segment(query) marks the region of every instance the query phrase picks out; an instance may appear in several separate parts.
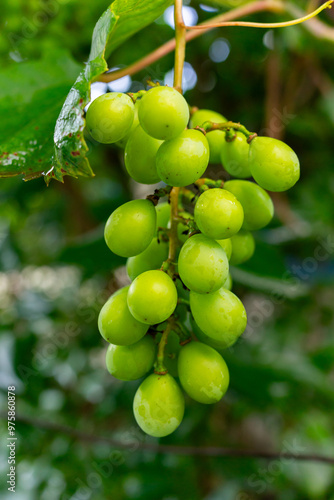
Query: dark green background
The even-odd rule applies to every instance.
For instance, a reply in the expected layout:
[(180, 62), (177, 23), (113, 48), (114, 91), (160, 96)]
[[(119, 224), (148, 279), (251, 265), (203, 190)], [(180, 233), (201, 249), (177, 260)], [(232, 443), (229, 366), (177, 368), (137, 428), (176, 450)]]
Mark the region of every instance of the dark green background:
[[(144, 436), (137, 428), (130, 407), (138, 383), (122, 383), (110, 377), (104, 367), (105, 345), (96, 328), (97, 315), (108, 294), (124, 281), (123, 260), (112, 255), (103, 242), (103, 224), (113, 209), (140, 192), (124, 174), (120, 149), (90, 144), (89, 159), (96, 174), (95, 178), (65, 178), (65, 184), (54, 182), (47, 188), (42, 178), (25, 183), (20, 178), (2, 179), (0, 189), (0, 300), (1, 320), (0, 355), (1, 407), (6, 409), (7, 385), (17, 386), (17, 412), (30, 418), (67, 425), (90, 434), (96, 434), (134, 443), (130, 450), (115, 450), (105, 443), (90, 443), (60, 432), (49, 432), (27, 424), (17, 422), (17, 500), (95, 499), (196, 500), (277, 500), (334, 500), (334, 468), (316, 463), (187, 457), (138, 451), (138, 442), (156, 443), (155, 439)], [(207, 34), (188, 44), (186, 59), (197, 72), (198, 85), (185, 94), (191, 105), (215, 109), (229, 118), (243, 123), (252, 131), (266, 130), (283, 139), (298, 153), (301, 163), (301, 180), (290, 192), (273, 196), (277, 213), (270, 227), (256, 234), (257, 250), (251, 261), (235, 274), (234, 290), (242, 299), (248, 311), (250, 325), (244, 337), (225, 356), (231, 372), (231, 387), (221, 403), (208, 407), (188, 400), (184, 422), (176, 433), (160, 441), (166, 444), (206, 446), (213, 445), (237, 448), (333, 454), (334, 358), (334, 265), (333, 200), (334, 192), (333, 127), (334, 123), (333, 44), (313, 38), (302, 26), (274, 31), (274, 51), (263, 44), (264, 30), (228, 28)], [(108, 3), (68, 0), (43, 3), (31, 0), (7, 0), (1, 4), (0, 66), (6, 71), (23, 61), (46, 59), (50, 61), (61, 51), (67, 51), (79, 65), (87, 60), (93, 27)], [(161, 20), (116, 49), (109, 66), (129, 65), (173, 36), (173, 30)], [(32, 36), (23, 38), (15, 48), (9, 44), (8, 34), (22, 36), (22, 28), (44, 7), (52, 4), (57, 10)], [(148, 76), (162, 80), (173, 65), (172, 54), (133, 77), (133, 89), (145, 83)], [(229, 41), (230, 53), (226, 61), (214, 64), (208, 56), (211, 44), (221, 36)], [(7, 448), (1, 446), (2, 498), (12, 498), (6, 490)], [(259, 14), (252, 18), (269, 22), (287, 17)], [(193, 3), (201, 21), (211, 16)], [(212, 167), (209, 172), (214, 178), (222, 174), (220, 167)], [(333, 25), (333, 16), (326, 12), (321, 18)], [(1, 120), (8, 118), (15, 129), (15, 116), (1, 116)], [(6, 437), (6, 425), (1, 425), (2, 444)], [(22, 80), (22, 95), (27, 83)]]

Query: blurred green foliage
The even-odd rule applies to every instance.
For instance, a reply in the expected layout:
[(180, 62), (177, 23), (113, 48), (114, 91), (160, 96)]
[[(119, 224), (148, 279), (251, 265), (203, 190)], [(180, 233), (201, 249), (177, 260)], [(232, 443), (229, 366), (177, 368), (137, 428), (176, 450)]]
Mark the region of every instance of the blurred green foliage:
[[(95, 499), (196, 500), (334, 500), (333, 468), (315, 463), (186, 457), (139, 451), (139, 442), (156, 442), (140, 433), (132, 415), (131, 403), (138, 383), (123, 383), (110, 377), (104, 366), (105, 345), (96, 328), (97, 314), (110, 293), (125, 280), (124, 260), (111, 254), (103, 241), (103, 224), (115, 207), (142, 192), (125, 176), (120, 149), (89, 143), (89, 159), (97, 176), (91, 179), (65, 179), (64, 185), (53, 181), (47, 189), (42, 179), (25, 183), (18, 178), (1, 180), (0, 201), (0, 298), (1, 320), (0, 354), (1, 408), (6, 408), (8, 384), (17, 386), (17, 412), (28, 417), (63, 424), (85, 432), (111, 437), (134, 445), (130, 450), (112, 449), (109, 445), (74, 439), (65, 433), (49, 432), (27, 424), (17, 422), (17, 500)], [(235, 273), (235, 290), (245, 303), (250, 322), (244, 338), (225, 354), (231, 373), (231, 387), (222, 402), (209, 408), (188, 400), (184, 423), (175, 434), (162, 440), (166, 444), (216, 445), (238, 448), (333, 454), (334, 366), (334, 322), (333, 125), (334, 66), (332, 45), (313, 38), (302, 26), (276, 31), (230, 28), (212, 31), (189, 43), (187, 48), (188, 76), (193, 79), (185, 96), (192, 105), (214, 109), (254, 130), (264, 130), (282, 138), (299, 153), (302, 169), (301, 181), (286, 195), (275, 195), (276, 216), (270, 227), (256, 234), (257, 250), (252, 260)], [(82, 2), (75, 0), (6, 0), (2, 3), (1, 62), (4, 68), (48, 58), (51, 63), (59, 50), (66, 50), (80, 65), (88, 59), (92, 30), (108, 1)], [(110, 67), (128, 65), (173, 36), (173, 29), (162, 18), (118, 48), (109, 61)], [(162, 81), (173, 66), (172, 53), (132, 78), (130, 89), (142, 88), (148, 76)], [(14, 46), (13, 42), (44, 8), (55, 9), (43, 26)], [(2, 499), (11, 498), (6, 486), (7, 449), (2, 445), (0, 458)], [(201, 22), (213, 15), (192, 1)], [(261, 13), (256, 19), (270, 22), (275, 16)], [(213, 178), (223, 174), (219, 167), (209, 167)], [(329, 13), (324, 13), (321, 18), (333, 24)], [(5, 422), (1, 427), (2, 439), (7, 437)]]

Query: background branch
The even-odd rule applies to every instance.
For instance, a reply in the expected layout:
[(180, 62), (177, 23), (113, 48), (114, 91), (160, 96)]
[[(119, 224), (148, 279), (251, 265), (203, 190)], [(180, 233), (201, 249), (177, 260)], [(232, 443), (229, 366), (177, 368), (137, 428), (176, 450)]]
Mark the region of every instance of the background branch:
[[(63, 425), (38, 419), (32, 418), (17, 414), (15, 419), (20, 422), (38, 429), (58, 433), (66, 434), (75, 439), (86, 442), (103, 442), (108, 444), (112, 447), (133, 450), (136, 443), (137, 450), (152, 451), (156, 453), (194, 456), (219, 457), (245, 459), (263, 459), (267, 460), (280, 459), (317, 462), (330, 465), (334, 465), (334, 457), (330, 457), (311, 453), (302, 453), (279, 452), (251, 450), (239, 450), (221, 447), (202, 447), (190, 446), (168, 445), (140, 442), (135, 438), (137, 442), (129, 442), (128, 438), (123, 442), (120, 440), (88, 433)], [(6, 419), (7, 415), (2, 412), (0, 414), (1, 418)]]

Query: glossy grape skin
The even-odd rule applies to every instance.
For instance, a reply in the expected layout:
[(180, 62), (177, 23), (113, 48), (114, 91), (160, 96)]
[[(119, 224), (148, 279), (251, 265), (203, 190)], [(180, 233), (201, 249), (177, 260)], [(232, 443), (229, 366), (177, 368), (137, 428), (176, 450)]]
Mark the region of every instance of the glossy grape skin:
[(136, 101), (134, 105), (134, 117), (132, 125), (129, 131), (121, 140), (116, 142), (116, 145), (124, 150), (125, 148), (128, 140), (132, 132), (136, 129), (139, 124), (138, 113), (138, 109), (139, 101)]
[(130, 257), (139, 254), (145, 250), (151, 242), (156, 230), (156, 212), (153, 203), (149, 200), (133, 200), (118, 207), (110, 216), (106, 224), (104, 235), (107, 245), (112, 252), (123, 257)]
[(222, 247), (226, 254), (228, 260), (230, 260), (230, 259), (232, 252), (232, 245), (230, 237), (225, 239), (223, 239), (217, 240), (217, 243)]
[(229, 383), (229, 372), (225, 362), (221, 355), (213, 348), (200, 342), (190, 342), (181, 348), (178, 360), (178, 368), (180, 383), (187, 394), (194, 400), (204, 404), (212, 404), (217, 402), (223, 397), (227, 390)]
[(161, 180), (167, 184), (178, 187), (185, 186), (193, 183), (201, 177), (206, 170), (209, 160), (209, 146), (206, 138), (200, 131), (191, 129), (183, 132), (175, 138), (165, 142), (159, 148), (156, 158), (156, 162), (157, 170)]
[[(213, 131), (207, 132), (206, 137), (208, 141), (210, 153), (210, 158), (209, 162), (214, 164), (216, 163), (220, 163), (220, 158), (221, 150), (222, 146), (225, 141), (225, 131), (215, 130)], [(210, 121), (214, 123), (222, 123), (228, 120), (222, 115), (214, 111), (203, 109), (198, 110), (191, 116), (190, 125), (193, 129), (194, 127), (203, 125), (205, 122)]]
[(194, 320), (191, 315), (190, 321), (192, 329), (192, 331), (200, 342), (205, 344), (208, 345), (213, 348), (221, 354), (224, 351), (225, 347), (225, 342), (214, 339), (206, 335), (198, 326)]
[(160, 180), (156, 167), (156, 154), (162, 142), (148, 135), (140, 125), (131, 133), (125, 148), (125, 165), (128, 173), (136, 182), (144, 184), (154, 184), (160, 181)]
[(183, 96), (178, 91), (171, 87), (159, 86), (149, 90), (140, 100), (138, 113), (139, 121), (145, 132), (156, 139), (163, 140), (168, 140), (173, 138), (180, 134), (186, 127), (189, 120), (189, 108), (187, 103)]
[(237, 132), (235, 138), (231, 141), (224, 141), (221, 150), (220, 160), (224, 168), (228, 173), (234, 177), (241, 178), (247, 178), (252, 176), (249, 166), (249, 145), (246, 136), (240, 132)]
[(294, 151), (286, 144), (276, 139), (268, 137), (256, 137), (250, 142), (249, 160), (249, 164), (252, 175), (255, 180), (262, 188), (275, 192), (281, 192), (290, 189), (299, 180), (300, 174), (300, 167), (298, 158)]
[(221, 342), (226, 348), (233, 344), (244, 331), (246, 327), (247, 321), (246, 312), (242, 303), (237, 296), (225, 288), (219, 290), (211, 294), (198, 294), (194, 292), (190, 292), (190, 306), (192, 314), (199, 328), (207, 335), (212, 338)]
[(158, 242), (157, 238), (153, 238), (149, 246), (141, 253), (135, 256), (128, 258), (126, 266), (127, 272), (129, 277), (132, 281), (138, 276), (146, 271), (160, 269), (162, 264), (168, 257), (168, 243), (162, 241)]
[(148, 326), (136, 320), (130, 313), (127, 303), (127, 298), (129, 286), (127, 286), (119, 290), (111, 296), (101, 309), (98, 319), (98, 326), (101, 336), (108, 342), (116, 345), (125, 346), (138, 342), (144, 336), (148, 330)]
[(267, 225), (271, 220), (274, 214), (274, 205), (268, 193), (258, 185), (253, 182), (242, 180), (231, 180), (224, 183), (224, 188), (234, 194), (241, 204), (244, 211), (244, 216), (243, 229), (253, 231), (261, 229)]
[(231, 239), (232, 243), (232, 253), (230, 261), (231, 265), (238, 265), (243, 263), (250, 259), (254, 253), (255, 249), (255, 241), (253, 236), (251, 232), (244, 230), (240, 230), (238, 234), (234, 235)]
[(178, 271), (181, 279), (188, 288), (198, 293), (210, 293), (216, 291), (223, 286), (228, 276), (229, 266), (227, 257), (223, 249), (216, 241), (209, 238), (202, 234), (196, 234), (188, 239), (181, 249), (178, 261)]
[(160, 323), (166, 320), (175, 310), (177, 303), (177, 291), (173, 281), (165, 272), (158, 270), (152, 270), (145, 272), (137, 277), (130, 286), (128, 294), (128, 304), (131, 314), (139, 321), (143, 323), (152, 325)]
[(127, 381), (139, 379), (145, 375), (153, 366), (155, 360), (156, 350), (156, 346), (153, 338), (146, 334), (142, 339), (135, 343), (128, 346), (119, 346), (111, 344), (108, 347), (106, 355), (106, 365), (109, 373), (119, 380)]
[(137, 422), (141, 429), (147, 434), (156, 437), (163, 437), (168, 435), (175, 431), (183, 419), (185, 402), (183, 394), (178, 384), (170, 374), (160, 375), (154, 373), (146, 378), (139, 387), (135, 395), (133, 406), (134, 415)]
[(160, 203), (155, 207), (157, 215), (157, 230), (160, 226), (160, 228), (167, 228), (170, 220), (171, 208), (169, 203), (167, 202), (164, 202)]
[(202, 233), (211, 238), (218, 240), (228, 238), (237, 233), (240, 229), (243, 223), (244, 216), (242, 206), (234, 195), (225, 189), (214, 188), (204, 191), (197, 200), (194, 213), (195, 221)]
[(92, 137), (98, 142), (106, 144), (114, 143), (120, 140), (130, 131), (134, 118), (134, 104), (132, 100), (128, 95), (116, 92), (112, 92), (101, 95), (92, 102), (87, 111), (86, 118), (86, 126)]

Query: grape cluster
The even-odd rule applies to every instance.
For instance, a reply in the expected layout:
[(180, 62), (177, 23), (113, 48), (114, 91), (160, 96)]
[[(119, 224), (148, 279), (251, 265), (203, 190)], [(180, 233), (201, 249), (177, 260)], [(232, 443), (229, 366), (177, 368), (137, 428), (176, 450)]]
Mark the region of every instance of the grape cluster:
[[(278, 140), (249, 133), (243, 126), (229, 122), (221, 114), (207, 110), (195, 110), (190, 118), (189, 106), (183, 96), (174, 88), (155, 86), (149, 90), (133, 95), (110, 93), (96, 99), (89, 107), (86, 118), (88, 129), (93, 138), (102, 143), (115, 143), (124, 149), (124, 162), (129, 175), (138, 183), (151, 184), (163, 181), (166, 185), (145, 199), (133, 200), (117, 208), (110, 216), (105, 227), (105, 241), (112, 252), (127, 259), (127, 270), (131, 283), (112, 295), (101, 310), (98, 322), (99, 332), (109, 344), (106, 356), (107, 370), (119, 380), (135, 380), (148, 375), (140, 385), (134, 398), (133, 410), (137, 423), (149, 435), (163, 437), (173, 432), (182, 421), (185, 403), (181, 387), (194, 400), (204, 404), (217, 403), (226, 393), (229, 383), (229, 372), (222, 355), (223, 351), (234, 344), (246, 328), (247, 318), (245, 309), (239, 298), (231, 291), (232, 283), (229, 266), (243, 263), (252, 257), (256, 246), (252, 232), (263, 228), (271, 221), (274, 211), (272, 200), (266, 190), (283, 191), (293, 186), (299, 178), (299, 164), (297, 156), (290, 147)], [(225, 182), (202, 178), (209, 163), (221, 163), (233, 179)]]

